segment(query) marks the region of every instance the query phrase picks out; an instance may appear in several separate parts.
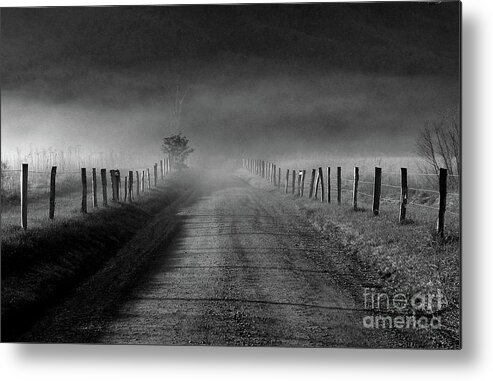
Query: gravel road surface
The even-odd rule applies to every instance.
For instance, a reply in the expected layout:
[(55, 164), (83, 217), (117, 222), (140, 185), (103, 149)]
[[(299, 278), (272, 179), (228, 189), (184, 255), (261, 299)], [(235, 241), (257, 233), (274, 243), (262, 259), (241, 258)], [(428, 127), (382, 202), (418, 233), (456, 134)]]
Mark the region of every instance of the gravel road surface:
[(153, 253), (151, 271), (120, 305), (114, 319), (108, 323), (97, 341), (106, 343), (200, 345), (279, 346), (316, 346), (395, 347), (397, 342), (390, 331), (376, 331), (363, 327), (362, 319), (369, 311), (364, 311), (362, 297), (364, 287), (371, 286), (371, 276), (362, 269), (338, 242), (336, 233), (322, 235), (298, 215), (296, 207), (274, 193), (254, 188), (237, 176), (216, 174), (209, 177), (208, 190), (192, 204), (181, 209), (178, 214), (179, 229), (170, 246)]

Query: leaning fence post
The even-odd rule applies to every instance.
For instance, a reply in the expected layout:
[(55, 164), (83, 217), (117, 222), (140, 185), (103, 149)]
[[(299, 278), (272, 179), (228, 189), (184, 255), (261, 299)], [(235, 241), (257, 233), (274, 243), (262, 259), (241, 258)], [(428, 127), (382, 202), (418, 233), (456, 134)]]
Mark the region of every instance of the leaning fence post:
[(50, 184), (50, 188), (49, 209), (49, 219), (54, 219), (55, 204), (56, 186), (56, 172), (57, 168), (56, 166), (52, 166), (51, 173)]
[(379, 211), (381, 192), (381, 175), (382, 171), (380, 167), (375, 167), (374, 181), (373, 198), (373, 213), (376, 217), (377, 216), (379, 215)]
[(316, 169), (312, 169), (310, 184), (309, 193), (309, 198), (311, 198), (313, 197), (314, 185), (315, 183)]
[(407, 168), (401, 168), (401, 193), (400, 206), (399, 221), (401, 224), (405, 222), (406, 218), (406, 211), (408, 196), (407, 170)]
[[(318, 177), (320, 180), (321, 190), (321, 194), (320, 201), (324, 203), (325, 191), (324, 187), (325, 188), (323, 176), (323, 171), (322, 167), (319, 167), (318, 172)], [(318, 185), (317, 188), (318, 190)]]
[(86, 168), (81, 168), (81, 173), (82, 191), (81, 213), (87, 213), (87, 183)]
[(440, 168), (439, 175), (439, 208), (437, 224), (437, 233), (442, 239), (444, 236), (444, 221), (446, 206), (447, 184), (447, 169), (443, 168)]
[(306, 170), (302, 170), (301, 179), (301, 184), (300, 197), (303, 197), (304, 195), (305, 180), (306, 174)]
[(102, 189), (103, 202), (103, 206), (108, 206), (107, 197), (107, 186), (106, 169), (101, 169), (101, 173)]
[(327, 201), (329, 204), (331, 201), (331, 193), (330, 176), (330, 167), (327, 167)]
[(151, 181), (150, 170), (151, 169), (147, 168), (147, 175), (148, 189), (151, 189)]
[(341, 203), (342, 183), (342, 171), (341, 167), (337, 167), (337, 201), (340, 206)]
[(21, 225), (23, 229), (27, 229), (27, 217), (28, 195), (28, 164), (24, 163), (22, 164), (21, 181)]
[(353, 188), (353, 209), (356, 210), (357, 210), (357, 197), (359, 178), (359, 167), (354, 167), (354, 171)]
[(93, 202), (93, 207), (96, 208), (98, 207), (97, 196), (97, 177), (96, 168), (92, 168), (92, 184)]

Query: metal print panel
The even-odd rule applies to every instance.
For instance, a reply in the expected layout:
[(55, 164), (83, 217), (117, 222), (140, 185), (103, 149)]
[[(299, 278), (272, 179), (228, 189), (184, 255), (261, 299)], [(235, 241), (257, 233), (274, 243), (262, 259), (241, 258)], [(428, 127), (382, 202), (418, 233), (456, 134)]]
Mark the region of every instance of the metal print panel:
[(460, 349), (460, 273), (461, 171), (460, 60), (461, 3), (453, 2), (416, 2), (21, 8), (5, 8), (1, 10), (2, 58), (1, 119), (1, 340), (7, 342), (244, 346)]

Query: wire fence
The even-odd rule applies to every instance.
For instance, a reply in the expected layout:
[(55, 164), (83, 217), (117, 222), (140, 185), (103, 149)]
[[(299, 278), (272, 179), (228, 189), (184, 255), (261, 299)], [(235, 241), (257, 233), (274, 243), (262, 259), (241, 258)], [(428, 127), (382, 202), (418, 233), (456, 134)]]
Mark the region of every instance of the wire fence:
[(138, 196), (145, 194), (152, 188), (156, 187), (172, 170), (170, 157), (165, 157), (150, 167), (126, 170), (98, 168), (86, 169), (57, 171), (57, 167), (52, 167), (51, 171), (41, 170), (30, 170), (28, 164), (23, 164), (21, 169), (2, 169), (1, 174), (2, 227), (20, 224), (26, 230), (29, 216), (30, 223), (46, 222), (47, 219), (55, 219), (55, 207), (60, 214), (69, 211), (87, 213), (89, 203), (95, 210), (100, 206), (107, 206), (124, 202), (130, 202)]
[[(408, 173), (406, 167), (399, 172), (385, 172), (377, 166), (373, 175), (367, 174), (361, 174), (358, 167), (354, 167), (353, 178), (343, 177), (341, 167), (336, 167), (336, 173), (330, 167), (301, 170), (281, 169), (275, 164), (266, 161), (254, 159), (243, 159), (243, 166), (251, 172), (268, 180), (281, 189), (298, 197), (305, 197), (317, 199), (323, 202), (351, 203), (356, 211), (359, 203), (372, 205), (374, 215), (380, 214), (380, 203), (387, 204), (396, 208), (399, 212), (399, 223), (405, 223), (410, 214), (414, 215), (412, 210), (408, 211), (408, 207), (421, 209), (426, 212), (428, 217), (437, 218), (437, 233), (443, 235), (445, 214), (456, 217), (460, 217), (460, 193), (451, 191), (460, 188), (460, 176), (456, 174), (448, 175), (447, 169), (440, 169), (439, 174), (429, 173)], [(421, 176), (434, 179), (432, 181), (416, 181)], [(381, 178), (387, 179), (384, 183)], [(431, 187), (422, 187), (429, 184)]]

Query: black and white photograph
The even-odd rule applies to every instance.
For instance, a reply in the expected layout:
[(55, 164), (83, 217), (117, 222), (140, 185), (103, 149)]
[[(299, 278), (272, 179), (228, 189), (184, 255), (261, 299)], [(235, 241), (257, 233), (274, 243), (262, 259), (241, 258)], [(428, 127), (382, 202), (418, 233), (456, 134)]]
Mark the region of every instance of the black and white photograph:
[(461, 49), (462, 5), (459, 1), (437, 2), (369, 2), (121, 5), (105, 6), (1, 7), (1, 341), (5, 343), (86, 344), (119, 344), (173, 346), (461, 350), (462, 344), (462, 140), (468, 130), (462, 127)]

